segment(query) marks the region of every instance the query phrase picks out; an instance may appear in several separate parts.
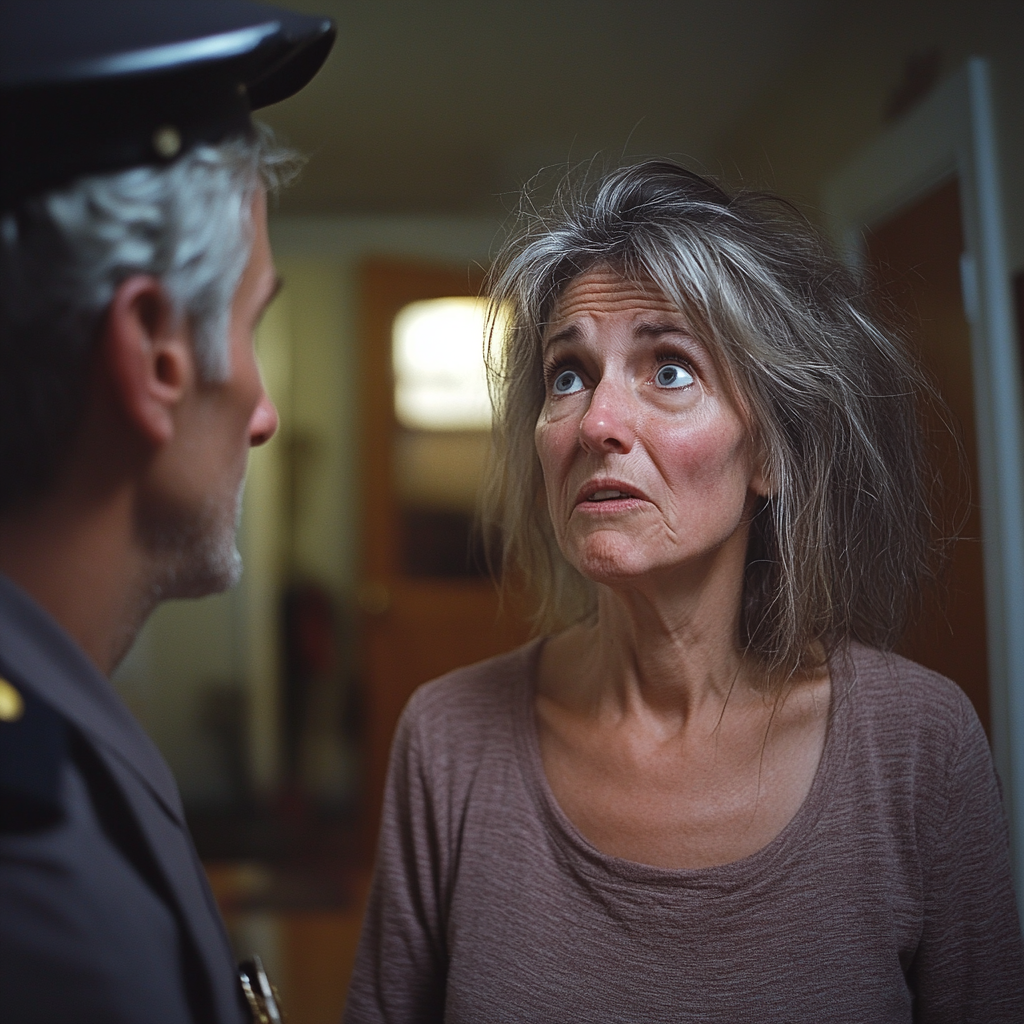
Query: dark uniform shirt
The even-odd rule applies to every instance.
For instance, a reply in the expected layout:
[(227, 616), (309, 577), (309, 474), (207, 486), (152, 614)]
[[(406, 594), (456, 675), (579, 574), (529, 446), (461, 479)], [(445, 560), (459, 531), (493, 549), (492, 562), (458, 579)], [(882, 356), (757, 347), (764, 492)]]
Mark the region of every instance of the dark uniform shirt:
[(0, 575), (0, 674), (21, 698), (17, 713), (0, 722), (0, 1019), (6, 1024), (90, 1024), (210, 1022), (237, 1024), (246, 1019), (229, 944), (183, 817), (179, 793), (165, 761), (108, 682), (57, 624), (15, 585)]

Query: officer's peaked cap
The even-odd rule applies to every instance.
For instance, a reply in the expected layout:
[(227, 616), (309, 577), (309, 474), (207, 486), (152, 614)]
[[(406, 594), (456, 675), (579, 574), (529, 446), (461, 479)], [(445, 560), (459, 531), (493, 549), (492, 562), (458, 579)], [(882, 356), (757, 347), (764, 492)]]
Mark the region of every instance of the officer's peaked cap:
[(244, 0), (0, 0), (0, 208), (7, 208), (35, 192), (55, 187), (83, 174), (110, 172), (140, 165), (168, 162), (199, 143), (216, 143), (251, 130), (250, 111), (283, 100), (303, 88), (320, 69), (334, 43), (335, 27), (329, 18), (299, 14)]

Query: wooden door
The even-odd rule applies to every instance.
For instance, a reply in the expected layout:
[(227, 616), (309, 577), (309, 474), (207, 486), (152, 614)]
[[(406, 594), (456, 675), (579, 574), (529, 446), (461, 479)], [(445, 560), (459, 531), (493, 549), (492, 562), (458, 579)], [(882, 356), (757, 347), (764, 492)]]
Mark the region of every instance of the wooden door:
[[(480, 280), (461, 270), (374, 261), (365, 265), (361, 277), (363, 360), (362, 364), (363, 558), (359, 601), (361, 608), (361, 665), (364, 706), (364, 818), (366, 839), (375, 840), (390, 745), (397, 720), (410, 695), (421, 684), (452, 669), (501, 653), (525, 642), (530, 632), (524, 616), (509, 605), (501, 606), (495, 587), (477, 562), (451, 571), (444, 566), (466, 551), (465, 525), (458, 516), (410, 514), (398, 496), (396, 484), (396, 446), (402, 435), (395, 414), (392, 365), (392, 328), (397, 313), (410, 303), (426, 299), (477, 294)], [(479, 439), (451, 437), (460, 453)]]
[[(973, 382), (969, 327), (965, 315), (961, 290), (960, 261), (963, 245), (958, 183), (953, 179), (877, 226), (867, 235), (869, 264), (886, 294), (908, 317), (920, 358), (932, 375), (961, 430), (966, 462), (966, 478), (959, 481), (960, 493), (947, 493), (945, 517), (962, 517), (960, 538), (954, 548), (948, 576), (939, 594), (927, 597), (924, 613), (905, 638), (900, 652), (956, 681), (968, 694), (987, 732), (990, 726), (986, 625)], [(939, 448), (939, 461), (947, 481), (954, 487), (958, 482), (956, 447), (940, 423), (933, 421), (928, 424)]]

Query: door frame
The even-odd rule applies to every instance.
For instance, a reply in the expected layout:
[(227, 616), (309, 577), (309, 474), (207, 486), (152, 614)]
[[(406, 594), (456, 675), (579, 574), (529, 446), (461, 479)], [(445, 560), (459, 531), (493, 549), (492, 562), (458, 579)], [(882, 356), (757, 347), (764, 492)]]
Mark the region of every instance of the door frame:
[(991, 70), (985, 58), (973, 58), (936, 88), (920, 105), (861, 152), (826, 183), (822, 195), (828, 227), (849, 264), (864, 266), (864, 229), (893, 214), (954, 174), (959, 179), (965, 251), (960, 264), (965, 313), (970, 326), (982, 527), (993, 752), (1010, 821), (1017, 891), (1024, 892), (1024, 418), (1022, 414), (1021, 369), (1015, 332), (1015, 315), (1007, 260)]
[[(396, 426), (392, 356), (392, 334), (395, 315), (408, 303), (450, 296), (477, 296), (484, 281), (480, 263), (462, 263), (371, 256), (362, 261), (359, 272), (360, 330), (361, 434), (364, 453), (361, 479), (362, 521), (362, 554), (357, 602), (362, 614), (358, 632), (360, 671), (363, 682), (363, 736), (361, 854), (372, 855), (379, 827), (379, 818), (394, 730), (402, 710), (416, 685), (428, 681), (432, 675), (417, 676), (414, 686), (395, 666), (395, 631), (413, 620), (432, 621), (431, 630), (437, 636), (456, 620), (467, 639), (448, 651), (460, 650), (460, 659), (443, 665), (435, 662), (430, 673), (435, 676), (459, 667), (518, 647), (529, 638), (529, 617), (514, 598), (503, 601), (490, 578), (419, 578), (405, 574), (395, 545), (400, 509), (395, 488), (392, 440)], [(383, 685), (388, 678), (395, 686)]]

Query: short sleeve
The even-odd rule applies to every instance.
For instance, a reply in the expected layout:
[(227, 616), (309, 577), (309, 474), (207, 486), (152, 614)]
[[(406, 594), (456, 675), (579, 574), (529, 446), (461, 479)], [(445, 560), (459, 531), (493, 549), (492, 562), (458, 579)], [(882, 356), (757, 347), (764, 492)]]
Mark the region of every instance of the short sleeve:
[(414, 697), (402, 716), (393, 742), (384, 798), (375, 872), (344, 1017), (345, 1024), (423, 1024), (443, 1020), (445, 993), (446, 959), (441, 908), (440, 855), (434, 803), (417, 733)]
[(926, 1024), (992, 1024), (1024, 1021), (1024, 949), (1013, 886), (1007, 827), (998, 784), (985, 734), (973, 711), (964, 698), (957, 735), (946, 763), (945, 789), (949, 799), (932, 837), (923, 837), (925, 919), (922, 937), (909, 977), (915, 992), (914, 1020)]

